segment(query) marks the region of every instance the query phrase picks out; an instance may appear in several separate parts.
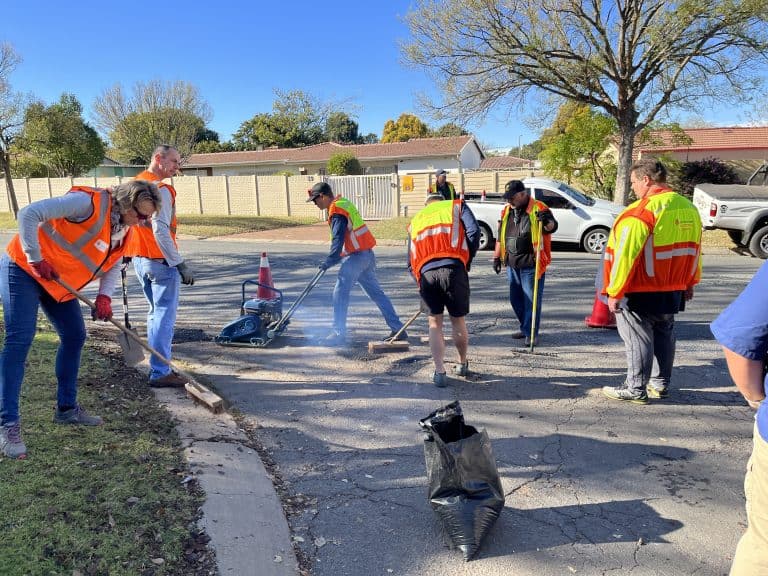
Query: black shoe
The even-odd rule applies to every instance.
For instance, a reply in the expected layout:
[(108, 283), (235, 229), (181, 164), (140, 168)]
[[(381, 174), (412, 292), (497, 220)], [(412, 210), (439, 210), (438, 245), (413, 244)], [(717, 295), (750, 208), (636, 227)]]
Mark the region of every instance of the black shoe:
[(160, 378), (149, 380), (149, 387), (154, 388), (183, 388), (187, 382), (187, 380), (174, 372), (170, 372), (169, 374)]
[(408, 338), (408, 333), (404, 330), (398, 335), (399, 330), (393, 330), (388, 337), (383, 340), (388, 341), (406, 341)]

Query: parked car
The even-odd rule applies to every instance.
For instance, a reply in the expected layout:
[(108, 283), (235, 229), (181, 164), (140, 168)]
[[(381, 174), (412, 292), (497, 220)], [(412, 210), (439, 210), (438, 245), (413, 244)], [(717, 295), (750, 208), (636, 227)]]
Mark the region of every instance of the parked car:
[[(624, 208), (622, 205), (588, 196), (565, 183), (550, 179), (537, 177), (533, 177), (522, 180), (527, 189), (536, 199), (541, 201), (549, 207), (558, 222), (558, 229), (552, 236), (552, 241), (579, 244), (581, 248), (590, 253), (600, 253), (604, 250), (610, 229), (615, 219)], [(493, 200), (483, 202), (468, 200), (467, 204), (476, 216), (481, 229), (481, 249), (490, 249), (494, 246), (498, 229), (498, 223), (504, 202)]]
[(765, 163), (753, 173), (745, 185), (727, 184), (723, 185), (709, 184), (700, 184), (694, 187), (693, 202), (698, 210), (705, 229), (724, 229), (735, 243), (746, 247), (756, 257), (764, 259), (768, 258), (768, 184), (768, 163)]

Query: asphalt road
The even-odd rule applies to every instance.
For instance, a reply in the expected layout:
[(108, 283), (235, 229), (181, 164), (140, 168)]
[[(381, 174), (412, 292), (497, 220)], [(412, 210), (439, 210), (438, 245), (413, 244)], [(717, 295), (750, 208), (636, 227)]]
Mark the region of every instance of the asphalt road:
[[(738, 294), (762, 261), (733, 255), (705, 256), (704, 278), (689, 309), (677, 318), (678, 347), (671, 398), (644, 406), (609, 401), (600, 394), (600, 386), (621, 384), (625, 365), (623, 346), (615, 331), (585, 328), (583, 318), (591, 312), (597, 257), (575, 252), (556, 252), (546, 280), (540, 351), (557, 356), (532, 356), (518, 353), (505, 279), (492, 273), (488, 252), (477, 258), (470, 276), (472, 293), (470, 368), (478, 374), (469, 380), (456, 379), (444, 390), (431, 385), (432, 364), (427, 346), (417, 342), (427, 329), (423, 317), (412, 330), (409, 352), (370, 356), (366, 342), (386, 337), (388, 330), (374, 306), (356, 290), (349, 316), (353, 347), (336, 351), (313, 346), (312, 338), (329, 330), (334, 273), (332, 269), (305, 301), (283, 337), (265, 349), (219, 347), (208, 340), (238, 315), (241, 280), (258, 277), (259, 251), (268, 249), (274, 278), (289, 305), (310, 279), (326, 247), (189, 240), (181, 245), (197, 275), (194, 287), (183, 287), (176, 354), (198, 363), (218, 389), (255, 425), (293, 496), (305, 509), (289, 521), (317, 576), (370, 575), (566, 575), (571, 574), (726, 575), (736, 543), (745, 526), (742, 481), (751, 445), (752, 415), (729, 381), (721, 352), (709, 333), (708, 323)], [(474, 561), (465, 564), (459, 552), (450, 549), (427, 502), (424, 456), (417, 421), (452, 400), (460, 400), (468, 423), (488, 431), (506, 495), (506, 506)], [(419, 306), (413, 283), (405, 272), (403, 248), (376, 249), (381, 283), (404, 320)], [(143, 309), (136, 282), (131, 285), (132, 310)]]

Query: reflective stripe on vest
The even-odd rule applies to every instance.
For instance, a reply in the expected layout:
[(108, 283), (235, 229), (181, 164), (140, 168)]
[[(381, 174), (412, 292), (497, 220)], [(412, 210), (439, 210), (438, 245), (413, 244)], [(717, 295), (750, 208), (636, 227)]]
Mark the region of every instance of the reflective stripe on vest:
[[(543, 203), (531, 197), (526, 212), (530, 224), (533, 250), (535, 255), (539, 243), (537, 217), (538, 211), (547, 210), (547, 206)], [(502, 209), (501, 218), (501, 223), (498, 241), (500, 245), (500, 249), (499, 256), (503, 264), (506, 263), (506, 228), (511, 210), (512, 206), (508, 204)], [(542, 234), (544, 237), (544, 243), (540, 252), (539, 273), (538, 275), (541, 279), (551, 261), (551, 240), (550, 235)]]
[(420, 279), (421, 269), (428, 261), (444, 258), (458, 259), (466, 266), (469, 260), (469, 250), (463, 225), (461, 221), (462, 200), (444, 200), (431, 203), (415, 215), (409, 227), (411, 269), (418, 283)]
[(341, 215), (346, 218), (347, 224), (341, 256), (344, 257), (352, 253), (370, 249), (372, 249), (376, 244), (375, 238), (358, 212), (354, 204), (345, 198), (338, 196), (333, 202), (329, 208), (329, 214), (328, 223), (331, 224), (331, 220), (334, 215)]

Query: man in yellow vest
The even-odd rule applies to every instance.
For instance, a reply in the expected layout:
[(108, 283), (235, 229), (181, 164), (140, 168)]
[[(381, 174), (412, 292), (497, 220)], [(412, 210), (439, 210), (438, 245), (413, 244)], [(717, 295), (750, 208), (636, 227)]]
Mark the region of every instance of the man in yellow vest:
[(693, 296), (693, 288), (701, 279), (701, 240), (702, 226), (698, 212), (690, 201), (670, 189), (666, 183), (667, 170), (662, 163), (654, 159), (642, 159), (629, 169), (632, 188), (638, 200), (627, 207), (615, 221), (606, 247), (604, 273), (604, 292), (608, 297), (608, 309), (616, 314), (618, 332), (625, 343), (628, 367), (627, 376), (622, 386), (602, 388), (604, 395), (612, 399), (646, 404), (649, 399), (667, 398), (675, 353), (674, 317)]
[(447, 181), (447, 171), (443, 169), (438, 169), (435, 173), (435, 184), (431, 185), (428, 190), (428, 195), (436, 194), (440, 194), (444, 200), (453, 200), (458, 198), (455, 191), (453, 184)]
[[(176, 240), (177, 219), (176, 214), (176, 191), (172, 186), (161, 181), (178, 173), (181, 159), (177, 149), (168, 145), (160, 145), (154, 150), (149, 168), (135, 178), (155, 182), (159, 189), (162, 201), (161, 209), (148, 221), (135, 228), (125, 255), (133, 258), (134, 268), (149, 306), (147, 318), (147, 336), (149, 344), (166, 359), (171, 360), (171, 350), (179, 296), (180, 282), (190, 286), (195, 281), (191, 270), (179, 252)], [(174, 372), (153, 354), (150, 360), (149, 386), (154, 388), (167, 387), (184, 387), (186, 380)]]
[[(393, 337), (403, 326), (391, 302), (381, 288), (376, 275), (376, 262), (373, 248), (377, 242), (352, 202), (340, 196), (334, 198), (331, 186), (325, 182), (319, 182), (310, 189), (307, 202), (312, 202), (321, 210), (328, 210), (328, 223), (331, 229), (331, 244), (330, 253), (319, 267), (325, 270), (340, 262), (341, 264), (333, 294), (333, 330), (322, 342), (329, 346), (338, 346), (346, 344), (347, 330), (347, 317), (350, 293), (356, 281), (366, 294), (378, 307), (391, 331), (389, 337)], [(407, 334), (404, 330), (399, 336), (399, 340), (407, 340)]]
[(409, 270), (417, 282), (422, 302), (422, 309), (428, 311), (430, 349), (435, 367), (433, 382), (437, 387), (446, 387), (447, 381), (444, 360), (443, 316), (447, 307), (452, 326), (453, 340), (459, 356), (459, 364), (453, 369), (456, 375), (466, 377), (469, 373), (467, 354), (468, 350), (468, 335), (465, 318), (469, 311), (470, 291), (468, 273), (472, 261), (478, 249), (480, 236), (479, 226), (471, 210), (460, 200), (444, 200), (440, 194), (432, 194), (427, 198), (426, 207), (415, 215), (409, 227), (408, 240)]

